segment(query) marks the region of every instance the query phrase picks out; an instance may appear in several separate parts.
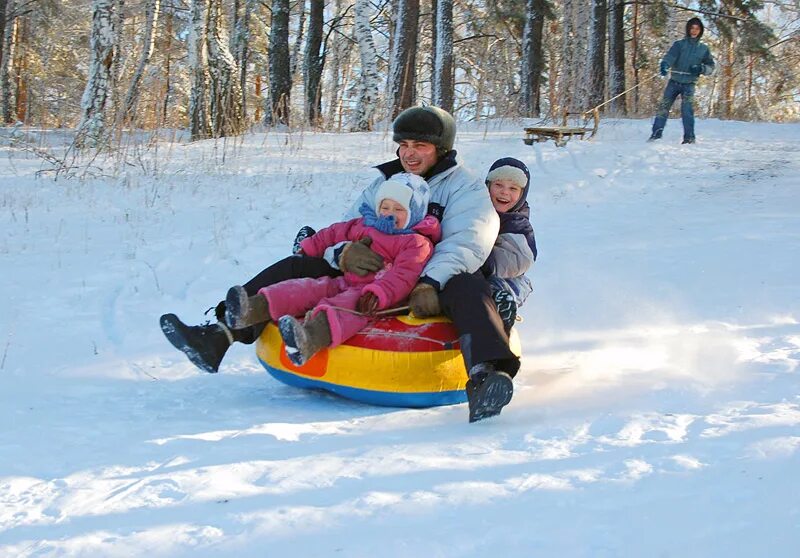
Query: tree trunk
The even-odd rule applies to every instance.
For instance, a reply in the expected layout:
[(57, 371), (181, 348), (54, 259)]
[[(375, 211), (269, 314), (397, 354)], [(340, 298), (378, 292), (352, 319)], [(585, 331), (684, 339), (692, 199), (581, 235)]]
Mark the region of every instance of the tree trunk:
[(16, 120), (25, 123), (26, 119), (29, 99), (28, 95), (26, 74), (27, 62), (27, 58), (26, 45), (28, 41), (28, 31), (29, 25), (27, 17), (20, 17), (17, 33), (14, 61), (14, 70), (13, 74), (16, 79), (15, 85), (16, 113)]
[(273, 116), (272, 122), (288, 125), (290, 114), (290, 95), (291, 87), (288, 37), (289, 17), (289, 0), (272, 0), (272, 10), (269, 57), (271, 108)]
[(722, 61), (722, 65), (720, 95), (719, 101), (722, 106), (720, 117), (724, 119), (731, 119), (733, 114), (734, 96), (734, 83), (733, 68), (735, 60), (734, 46), (734, 42), (732, 38), (723, 38), (722, 47), (723, 54)]
[(635, 2), (633, 10), (634, 10), (632, 28), (632, 54), (631, 58), (632, 62), (632, 67), (634, 75), (634, 104), (633, 108), (634, 114), (639, 114), (639, 68), (638, 58), (639, 54), (638, 50), (639, 44), (638, 34), (639, 32), (639, 24), (638, 20), (639, 10), (639, 4)]
[(397, 20), (393, 42), (393, 47), (390, 64), (388, 87), (388, 108), (391, 118), (395, 117), (403, 110), (413, 105), (415, 100), (416, 76), (416, 45), (418, 37), (419, 0), (398, 0), (397, 9)]
[(319, 126), (321, 122), (321, 80), (324, 61), (321, 54), (322, 38), (324, 21), (323, 17), (324, 7), (324, 0), (310, 0), (309, 22), (304, 63), (304, 81), (306, 100), (306, 112), (308, 125)]
[(137, 68), (134, 73), (125, 99), (124, 118), (127, 121), (133, 121), (135, 114), (135, 109), (138, 101), (140, 86), (145, 69), (148, 65), (153, 52), (155, 41), (155, 30), (160, 9), (160, 0), (148, 0), (145, 7), (145, 25), (141, 40), (142, 46), (142, 51)]
[(370, 0), (356, 0), (355, 7), (355, 13), (354, 34), (358, 43), (361, 66), (361, 81), (358, 100), (350, 130), (357, 131), (367, 131), (372, 130), (374, 123), (374, 116), (379, 94), (380, 78), (377, 67), (377, 53), (371, 29), (370, 22), (372, 11)]
[[(345, 39), (339, 34), (334, 34), (331, 39), (330, 46), (325, 48), (332, 51), (330, 55), (330, 62), (327, 66), (328, 78), (330, 85), (330, 93), (328, 97), (328, 108), (326, 118), (327, 126), (331, 127), (335, 121), (339, 120), (339, 110), (340, 106), (339, 99), (342, 92), (340, 76), (341, 76), (341, 56), (343, 49), (343, 43)], [(334, 18), (338, 20), (346, 9), (343, 0), (334, 0)]]
[(434, 54), (433, 91), (433, 104), (449, 112), (453, 111), (454, 92), (453, 69), (453, 0), (438, 0), (436, 10), (436, 46)]
[[(233, 27), (233, 32), (231, 40), (231, 49), (234, 55), (239, 74), (238, 76), (239, 88), (242, 92), (241, 101), (242, 116), (246, 119), (247, 114), (247, 85), (246, 80), (249, 55), (250, 29), (251, 14), (253, 6), (253, 0), (244, 0), (241, 10), (239, 0), (235, 0), (233, 11), (234, 16)], [(243, 13), (239, 15), (240, 10)]]
[(16, 122), (16, 102), (12, 85), (14, 81), (12, 74), (14, 54), (18, 24), (18, 18), (13, 15), (16, 3), (15, 0), (8, 0), (6, 7), (6, 23), (2, 40), (3, 46), (3, 54), (0, 63), (0, 105), (2, 105), (2, 114), (3, 122), (7, 124)]
[[(305, 25), (305, 1), (295, 3), (299, 10), (298, 19), (298, 27), (294, 43), (292, 47), (289, 59), (290, 78), (293, 82), (296, 75), (301, 49), (301, 45), (303, 44)], [(290, 4), (289, 17), (291, 21), (291, 6)]]
[(627, 114), (625, 96), (621, 94), (625, 91), (625, 58), (624, 25), (624, 0), (609, 0), (610, 4), (609, 31), (609, 98), (620, 96), (609, 103), (610, 112), (621, 117)]
[(229, 48), (230, 43), (226, 32), (222, 16), (222, 0), (211, 0), (208, 12), (207, 32), (210, 112), (212, 133), (214, 137), (232, 136), (240, 134), (245, 129), (242, 110), (242, 91), (239, 85), (239, 74), (235, 59)]
[(206, 41), (207, 31), (206, 27), (208, 7), (208, 0), (192, 0), (191, 7), (191, 21), (189, 27), (188, 41), (189, 51), (189, 70), (191, 78), (191, 87), (189, 101), (190, 134), (192, 141), (209, 137), (211, 129), (208, 113), (208, 101), (207, 50)]
[[(7, 5), (9, 1), (13, 2), (15, 0), (0, 0), (0, 37), (5, 37), (5, 32), (7, 20), (6, 15)], [(4, 51), (4, 41), (0, 39), (0, 60), (1, 62)]]
[(520, 77), (521, 88), (520, 93), (520, 115), (527, 117), (538, 117), (540, 113), (540, 88), (543, 65), (543, 37), (544, 13), (544, 0), (527, 0), (525, 11), (525, 21), (522, 39), (522, 55)]
[(161, 121), (156, 125), (161, 126), (167, 123), (168, 107), (171, 85), (171, 55), (173, 24), (173, 12), (170, 10), (165, 13), (165, 39), (164, 50), (165, 54), (164, 67), (164, 84), (162, 96), (163, 100), (161, 114)]
[(592, 0), (592, 12), (590, 26), (587, 72), (588, 95), (587, 99), (588, 105), (582, 109), (589, 109), (595, 107), (603, 102), (605, 95), (605, 75), (606, 71), (605, 62), (606, 36), (606, 19), (607, 15), (606, 6), (606, 0)]
[(559, 83), (559, 104), (560, 112), (571, 109), (577, 86), (576, 73), (577, 62), (575, 53), (576, 47), (575, 43), (574, 18), (574, 5), (573, 0), (564, 0), (562, 6), (562, 21), (561, 28), (562, 32), (561, 45), (561, 53)]
[(104, 112), (112, 90), (114, 54), (115, 46), (114, 41), (117, 36), (114, 17), (114, 0), (92, 0), (92, 29), (90, 39), (90, 59), (88, 79), (81, 101), (82, 118), (78, 127), (75, 141), (76, 147), (97, 147), (105, 140), (106, 126)]

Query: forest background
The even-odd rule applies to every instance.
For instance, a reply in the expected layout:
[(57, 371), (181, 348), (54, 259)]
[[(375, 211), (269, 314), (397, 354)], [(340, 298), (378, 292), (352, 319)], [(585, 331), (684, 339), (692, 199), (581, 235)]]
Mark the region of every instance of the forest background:
[(582, 112), (608, 100), (601, 108), (604, 116), (651, 116), (664, 88), (657, 76), (659, 60), (674, 40), (682, 38), (688, 18), (700, 16), (706, 25), (704, 37), (718, 63), (715, 75), (699, 80), (697, 115), (725, 119), (791, 121), (800, 117), (800, 0), (705, 0), (684, 5), (667, 1), (575, 0), (0, 0), (0, 28), (3, 32), (0, 72), (0, 106), (5, 125), (76, 129), (75, 146), (105, 146), (124, 130), (188, 129), (192, 140), (237, 135), (255, 126), (284, 126), (337, 131), (366, 131), (381, 125), (410, 105), (430, 102), (452, 111), (458, 121), (520, 117), (559, 121), (565, 111)]

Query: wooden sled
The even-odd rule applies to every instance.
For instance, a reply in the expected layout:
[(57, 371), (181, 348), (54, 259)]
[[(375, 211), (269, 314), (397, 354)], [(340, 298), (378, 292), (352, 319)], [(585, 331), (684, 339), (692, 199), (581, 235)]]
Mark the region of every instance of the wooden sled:
[[(575, 113), (565, 112), (563, 117), (561, 126), (552, 126), (530, 127), (524, 128), (525, 136), (523, 140), (526, 145), (532, 145), (536, 142), (542, 142), (553, 139), (557, 147), (563, 147), (574, 136), (578, 136), (580, 140), (587, 139), (591, 139), (596, 133), (599, 127), (600, 120), (598, 107), (589, 111), (582, 113)], [(583, 119), (583, 124), (576, 126), (569, 126), (568, 123), (570, 116), (577, 116)], [(588, 126), (593, 120), (593, 127)]]

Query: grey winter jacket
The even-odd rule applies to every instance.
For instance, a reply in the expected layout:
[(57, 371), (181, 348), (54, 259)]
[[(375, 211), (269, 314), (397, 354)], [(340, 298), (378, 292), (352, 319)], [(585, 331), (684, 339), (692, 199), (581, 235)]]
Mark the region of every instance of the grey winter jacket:
[[(472, 273), (478, 270), (490, 254), (498, 235), (499, 219), (483, 182), (455, 161), (455, 152), (451, 151), (448, 156), (452, 158), (452, 165), (432, 176), (425, 177), (430, 187), (430, 201), (428, 213), (432, 214), (441, 221), (442, 239), (435, 247), (433, 256), (423, 270), (422, 279), (442, 290), (450, 278), (460, 273)], [(384, 176), (377, 178), (362, 193), (348, 212), (347, 219), (359, 216), (358, 210), (362, 203), (374, 204), (374, 196), (379, 185), (396, 172), (403, 172), (398, 162), (390, 162), (378, 167)]]
[(496, 241), (491, 254), (491, 274), (488, 278), (493, 285), (509, 292), (513, 295), (518, 306), (522, 305), (532, 291), (532, 285), (525, 273), (529, 271), (535, 261), (535, 257), (526, 235), (516, 232), (501, 232)]
[(701, 42), (699, 38), (693, 39), (690, 37), (686, 37), (673, 43), (673, 44), (662, 60), (665, 63), (676, 72), (671, 72), (670, 79), (680, 83), (696, 83), (699, 76), (692, 75), (690, 69), (694, 65), (702, 64), (702, 75), (711, 75), (715, 67), (715, 63), (708, 46)]

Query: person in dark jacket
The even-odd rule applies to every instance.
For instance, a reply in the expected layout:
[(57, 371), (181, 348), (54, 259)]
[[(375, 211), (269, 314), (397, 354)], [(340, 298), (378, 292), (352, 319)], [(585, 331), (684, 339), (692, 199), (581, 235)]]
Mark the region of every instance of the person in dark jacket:
[(708, 46), (700, 41), (704, 31), (703, 22), (695, 17), (688, 20), (686, 27), (686, 36), (673, 44), (660, 63), (660, 74), (666, 77), (669, 71), (670, 76), (654, 121), (649, 141), (661, 139), (671, 107), (678, 96), (681, 96), (681, 114), (684, 132), (682, 144), (691, 144), (695, 142), (694, 121), (694, 103), (695, 85), (700, 75), (711, 75), (716, 67)]
[[(378, 166), (381, 175), (361, 194), (347, 218), (355, 217), (362, 202), (374, 200), (375, 192), (385, 180), (399, 173), (406, 172), (420, 176), (430, 184), (430, 201), (427, 213), (440, 220), (442, 236), (409, 298), (409, 305), (415, 316), (426, 317), (443, 314), (453, 321), (458, 332), (461, 349), (468, 375), (467, 388), (470, 422), (496, 416), (510, 402), (513, 392), (512, 379), (520, 368), (519, 357), (510, 350), (508, 336), (492, 299), (491, 286), (479, 269), (489, 255), (498, 236), (500, 222), (484, 184), (457, 161), (453, 145), (455, 137), (455, 122), (450, 114), (436, 106), (406, 108), (393, 122), (393, 139), (398, 145), (398, 158)], [(363, 275), (381, 270), (384, 259), (362, 242), (346, 242), (328, 248), (322, 258), (303, 255), (295, 255), (276, 262), (243, 285), (248, 296), (253, 296), (262, 288), (291, 278), (337, 276), (347, 272)], [(240, 329), (230, 328), (225, 322), (225, 301), (214, 309), (219, 322), (193, 326), (186, 325), (174, 314), (161, 315), (161, 330), (173, 346), (184, 353), (193, 364), (208, 372), (216, 372), (229, 346), (234, 342), (253, 343), (263, 330), (263, 324)]]
[(525, 273), (529, 271), (537, 257), (537, 248), (533, 229), (529, 218), (530, 208), (526, 200), (530, 184), (530, 174), (526, 165), (520, 160), (510, 157), (504, 157), (496, 161), (491, 165), (485, 181), (494, 207), (500, 219), (500, 231), (492, 251), (481, 269), (492, 286), (492, 296), (508, 333), (515, 322), (518, 307), (522, 305), (532, 291), (532, 285)]

